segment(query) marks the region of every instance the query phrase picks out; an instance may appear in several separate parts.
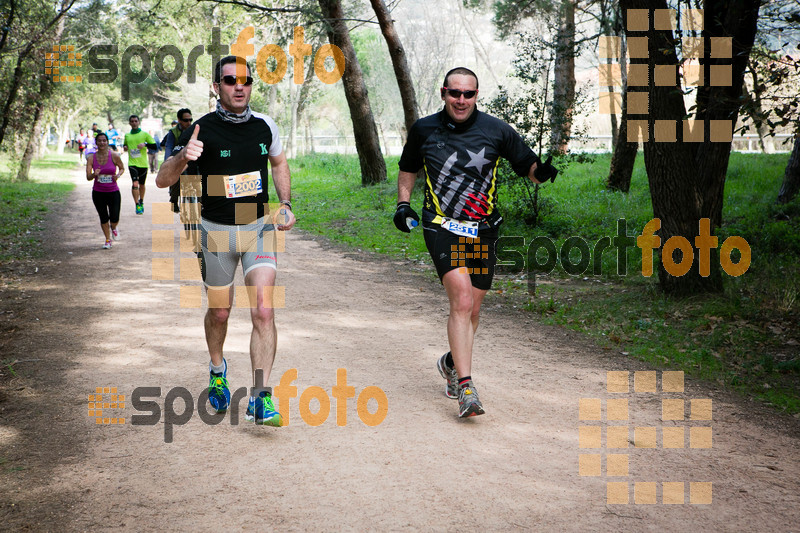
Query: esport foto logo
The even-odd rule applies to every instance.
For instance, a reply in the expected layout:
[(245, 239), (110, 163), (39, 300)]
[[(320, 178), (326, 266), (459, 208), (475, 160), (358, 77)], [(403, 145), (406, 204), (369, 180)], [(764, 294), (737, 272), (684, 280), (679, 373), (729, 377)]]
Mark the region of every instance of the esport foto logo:
[(277, 84), (284, 79), (288, 71), (288, 57), (293, 57), (293, 83), (300, 85), (305, 81), (304, 60), (311, 55), (315, 77), (324, 84), (334, 84), (343, 77), (346, 62), (344, 54), (338, 46), (331, 44), (324, 44), (315, 49), (304, 41), (304, 28), (300, 26), (294, 27), (294, 40), (288, 45), (288, 53), (277, 44), (267, 44), (257, 49), (251, 41), (255, 36), (255, 27), (249, 26), (242, 29), (232, 45), (222, 44), (219, 27), (212, 28), (210, 44), (197, 44), (186, 54), (174, 44), (165, 44), (152, 51), (141, 45), (131, 45), (122, 50), (114, 43), (93, 44), (88, 50), (85, 58), (92, 70), (85, 75), (65, 72), (66, 67), (83, 67), (83, 54), (75, 52), (75, 45), (55, 45), (53, 52), (47, 54), (45, 73), (53, 77), (54, 82), (81, 82), (85, 80), (91, 84), (114, 83), (120, 78), (122, 100), (127, 101), (130, 96), (130, 85), (145, 82), (153, 72), (158, 80), (166, 84), (175, 83), (185, 75), (187, 83), (192, 84), (197, 81), (197, 59), (205, 54), (210, 56), (212, 66), (227, 54), (236, 55), (246, 61), (250, 56), (255, 58), (255, 71), (261, 81), (267, 84)]
[[(126, 403), (126, 394), (118, 394), (118, 387), (97, 387), (94, 394), (88, 394), (88, 415), (99, 425), (125, 425), (127, 421), (125, 410), (128, 402), (134, 411), (130, 418), (130, 426), (153, 426), (164, 420), (164, 443), (173, 443), (174, 426), (184, 425), (192, 419), (196, 410), (199, 417), (206, 425), (218, 425), (230, 414), (230, 425), (237, 426), (242, 412), (240, 404), (246, 406), (248, 398), (256, 389), (243, 387), (231, 391), (231, 402), (227, 413), (219, 414), (209, 411), (208, 388), (204, 387), (195, 394), (184, 387), (174, 387), (167, 390), (165, 396), (162, 387), (135, 387)], [(384, 391), (376, 386), (366, 386), (356, 394), (356, 388), (347, 384), (347, 371), (343, 368), (337, 369), (335, 385), (331, 388), (330, 395), (320, 386), (309, 386), (301, 392), (292, 383), (298, 378), (298, 369), (292, 368), (285, 372), (273, 390), (272, 395), (285, 426), (290, 425), (290, 404), (293, 398), (298, 398), (297, 407), (300, 417), (306, 425), (314, 427), (322, 425), (329, 419), (331, 410), (331, 396), (336, 400), (335, 415), (336, 425), (342, 427), (348, 425), (348, 399), (356, 398), (355, 412), (365, 426), (376, 427), (384, 421), (388, 413), (388, 399)], [(314, 412), (311, 406), (315, 399), (319, 408)], [(163, 402), (156, 401), (163, 397)]]

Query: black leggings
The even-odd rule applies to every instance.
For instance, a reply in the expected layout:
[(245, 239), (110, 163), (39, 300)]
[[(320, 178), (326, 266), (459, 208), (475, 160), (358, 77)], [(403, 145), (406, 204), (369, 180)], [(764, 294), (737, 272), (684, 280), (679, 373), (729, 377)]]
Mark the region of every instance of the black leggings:
[(92, 199), (100, 218), (101, 224), (110, 222), (116, 224), (119, 220), (121, 201), (121, 195), (119, 191), (107, 192), (103, 192), (92, 190)]

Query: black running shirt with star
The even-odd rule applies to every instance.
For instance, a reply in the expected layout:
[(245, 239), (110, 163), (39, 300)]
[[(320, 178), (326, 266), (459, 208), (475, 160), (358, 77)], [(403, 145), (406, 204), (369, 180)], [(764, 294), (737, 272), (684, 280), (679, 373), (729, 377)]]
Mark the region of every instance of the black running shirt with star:
[(426, 179), (425, 199), (423, 217), (424, 222), (441, 223), (442, 216), (465, 221), (476, 221), (485, 222), (491, 217), (497, 224), (501, 219), (495, 211), (497, 196), (496, 173), (500, 157), (507, 159), (516, 173), (521, 176), (527, 176), (531, 166), (539, 159), (513, 128), (503, 121), (476, 109), (465, 123), (454, 123), (444, 111), (420, 119), (412, 126), (399, 163), (400, 171), (415, 173), (424, 168)]
[[(201, 217), (222, 224), (239, 225), (251, 222), (255, 216), (260, 217), (265, 213), (264, 207), (268, 202), (268, 172), (269, 156), (277, 156), (283, 151), (275, 121), (268, 116), (254, 112), (246, 123), (231, 123), (222, 120), (214, 111), (198, 119), (191, 127), (183, 131), (172, 154), (183, 148), (189, 141), (196, 125), (201, 126), (197, 139), (203, 142), (203, 151), (197, 161), (190, 161), (185, 174), (202, 176)], [(230, 183), (230, 176), (243, 176), (236, 185), (242, 185), (242, 179), (247, 182), (237, 190)], [(261, 178), (260, 184), (252, 181), (259, 173)], [(242, 204), (257, 204), (249, 208)]]

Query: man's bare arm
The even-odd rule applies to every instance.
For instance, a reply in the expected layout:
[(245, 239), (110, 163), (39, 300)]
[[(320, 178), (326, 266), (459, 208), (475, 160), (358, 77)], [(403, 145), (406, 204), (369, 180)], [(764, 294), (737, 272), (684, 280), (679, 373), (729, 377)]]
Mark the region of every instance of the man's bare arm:
[(397, 202), (410, 202), (411, 194), (413, 190), (416, 177), (416, 173), (407, 172), (403, 171), (399, 171), (398, 178), (398, 193)]

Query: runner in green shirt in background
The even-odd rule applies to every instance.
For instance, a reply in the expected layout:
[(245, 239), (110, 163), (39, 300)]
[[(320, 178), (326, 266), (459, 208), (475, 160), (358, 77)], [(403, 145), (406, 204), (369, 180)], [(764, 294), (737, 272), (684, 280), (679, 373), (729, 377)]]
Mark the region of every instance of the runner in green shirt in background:
[(147, 148), (156, 149), (157, 147), (155, 141), (150, 134), (141, 130), (140, 126), (140, 118), (136, 115), (129, 116), (129, 123), (132, 131), (124, 136), (124, 149), (128, 154), (128, 164), (132, 180), (132, 194), (136, 207), (136, 214), (142, 215), (144, 212), (143, 201), (145, 194), (145, 184), (148, 168)]

